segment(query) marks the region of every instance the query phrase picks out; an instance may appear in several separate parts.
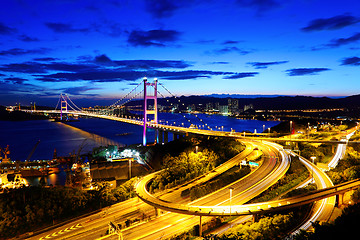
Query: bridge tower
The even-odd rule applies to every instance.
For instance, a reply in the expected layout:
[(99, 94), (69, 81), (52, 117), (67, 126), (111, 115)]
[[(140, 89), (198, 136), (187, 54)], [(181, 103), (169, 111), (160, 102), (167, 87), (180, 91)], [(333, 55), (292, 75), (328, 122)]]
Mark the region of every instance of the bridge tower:
[(66, 114), (68, 110), (68, 104), (67, 102), (66, 95), (61, 94), (60, 97), (61, 104), (60, 107), (60, 120), (63, 120), (63, 110)]
[[(148, 119), (147, 118), (148, 115), (154, 115), (154, 119), (150, 122), (152, 122), (156, 124), (158, 123), (158, 119), (157, 94), (157, 82), (158, 82), (157, 78), (155, 78), (153, 83), (151, 83), (147, 82), (146, 76), (143, 80), (144, 84), (144, 119), (143, 138), (143, 145), (146, 146), (146, 135)], [(153, 100), (153, 109), (148, 109), (148, 100), (151, 100), (149, 99)], [(154, 91), (152, 95), (150, 91), (148, 91), (148, 87), (153, 87)]]

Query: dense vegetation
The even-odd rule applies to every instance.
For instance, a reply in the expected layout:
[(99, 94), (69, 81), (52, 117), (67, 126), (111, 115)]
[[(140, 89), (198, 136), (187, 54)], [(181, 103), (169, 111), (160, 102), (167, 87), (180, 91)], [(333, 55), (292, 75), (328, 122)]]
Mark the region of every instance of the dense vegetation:
[(347, 149), (345, 157), (340, 161), (339, 160), (338, 166), (334, 169), (328, 172), (329, 177), (330, 177), (334, 184), (338, 184), (347, 181), (355, 179), (360, 177), (360, 152), (356, 151), (353, 147), (348, 146)]
[(95, 210), (100, 208), (117, 202), (122, 201), (134, 196), (132, 189), (134, 178), (126, 182), (117, 188), (111, 190), (108, 184), (99, 184), (98, 190), (84, 191), (76, 188), (60, 187), (52, 187), (48, 188), (40, 187), (25, 187), (17, 189), (6, 190), (0, 197), (0, 239), (4, 239), (10, 237), (50, 224), (56, 223), (57, 221), (61, 220)]
[(287, 215), (275, 215), (271, 217), (265, 217), (261, 218), (258, 222), (253, 223), (249, 222), (242, 224), (236, 226), (227, 231), (227, 232), (217, 239), (224, 240), (226, 239), (231, 240), (252, 240), (275, 239), (282, 239), (287, 235), (284, 234), (290, 225), (293, 216), (291, 213)]
[(230, 169), (219, 176), (203, 184), (194, 186), (190, 188), (189, 192), (191, 201), (204, 196), (221, 188), (243, 177), (251, 172), (250, 167), (246, 166), (240, 168), (236, 166), (231, 169)]
[(218, 156), (212, 151), (205, 149), (203, 151), (196, 153), (190, 151), (181, 153), (178, 157), (167, 156), (164, 161), (165, 170), (158, 174), (156, 176), (152, 182), (150, 190), (154, 189), (158, 189), (162, 190), (166, 188), (170, 188), (185, 182), (194, 178), (204, 173), (213, 169), (218, 161)]
[(239, 153), (244, 149), (244, 145), (237, 141), (232, 139), (223, 139), (215, 137), (200, 137), (198, 138), (186, 139), (182, 141), (192, 142), (188, 146), (188, 148), (176, 156), (168, 154), (163, 158), (163, 163), (164, 171), (161, 172), (155, 177), (150, 186), (150, 191), (157, 189), (161, 190), (173, 187), (179, 184), (181, 184), (205, 173)]
[(299, 143), (299, 149), (301, 153), (301, 157), (302, 156), (307, 159), (310, 159), (312, 156), (316, 156), (315, 163), (319, 162), (322, 163), (327, 163), (329, 160), (334, 154), (332, 151), (332, 146), (329, 144), (322, 144), (316, 147), (314, 145), (307, 143)]

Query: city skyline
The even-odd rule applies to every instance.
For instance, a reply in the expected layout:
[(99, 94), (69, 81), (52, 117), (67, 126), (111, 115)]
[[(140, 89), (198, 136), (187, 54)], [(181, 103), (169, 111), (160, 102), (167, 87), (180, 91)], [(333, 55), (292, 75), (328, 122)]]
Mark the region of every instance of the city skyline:
[(60, 93), (65, 93), (76, 99), (86, 98), (96, 102), (100, 99), (117, 99), (127, 93), (146, 77), (151, 80), (156, 77), (176, 95), (238, 94), (249, 95), (301, 95), (334, 97), (360, 94), (360, 84), (357, 80), (360, 62), (359, 48), (360, 34), (357, 30), (360, 22), (360, 4), (353, 0), (342, 1), (340, 5), (326, 1), (268, 1), (245, 0), (223, 1), (170, 1), (166, 0), (120, 1), (36, 1), (6, 1), (2, 3), (0, 22), (1, 49), (0, 54), (0, 104), (4, 105), (17, 103), (28, 104), (32, 101), (45, 105), (55, 105)]

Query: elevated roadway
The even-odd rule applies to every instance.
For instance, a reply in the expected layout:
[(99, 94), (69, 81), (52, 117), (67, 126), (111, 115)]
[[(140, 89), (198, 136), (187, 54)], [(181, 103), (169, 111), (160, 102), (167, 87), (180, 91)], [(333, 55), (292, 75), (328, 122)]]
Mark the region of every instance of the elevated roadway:
[[(359, 144), (360, 141), (353, 141), (331, 140), (297, 139), (281, 138), (265, 137), (266, 134), (261, 133), (257, 134), (219, 131), (200, 129), (183, 127), (179, 126), (173, 126), (169, 125), (150, 122), (147, 122), (147, 126), (152, 128), (175, 133), (182, 135), (192, 134), (210, 136), (229, 137), (241, 139), (268, 141), (291, 142), (304, 142), (315, 143), (338, 144)], [(82, 111), (67, 111), (62, 114), (70, 114), (104, 119), (122, 122), (140, 126), (143, 126), (144, 124), (142, 120), (128, 118), (124, 118), (110, 115), (102, 114), (98, 114)], [(21, 110), (27, 112), (42, 113), (53, 114), (60, 114), (60, 110)]]

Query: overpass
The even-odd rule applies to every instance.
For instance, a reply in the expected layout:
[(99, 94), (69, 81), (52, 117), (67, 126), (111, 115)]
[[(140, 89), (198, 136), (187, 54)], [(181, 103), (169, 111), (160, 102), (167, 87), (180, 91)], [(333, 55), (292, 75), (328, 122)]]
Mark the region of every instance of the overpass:
[(303, 205), (326, 198), (337, 195), (340, 203), (342, 202), (342, 197), (345, 192), (359, 188), (360, 184), (360, 179), (358, 179), (326, 188), (317, 190), (301, 195), (294, 197), (278, 200), (259, 203), (238, 205), (218, 206), (201, 206), (181, 204), (173, 203), (164, 201), (157, 198), (152, 195), (147, 191), (146, 187), (153, 178), (156, 173), (148, 175), (140, 180), (136, 185), (136, 192), (139, 198), (145, 202), (155, 207), (163, 209), (167, 211), (190, 215), (205, 216), (238, 216), (260, 214), (279, 211), (280, 210), (291, 208)]

